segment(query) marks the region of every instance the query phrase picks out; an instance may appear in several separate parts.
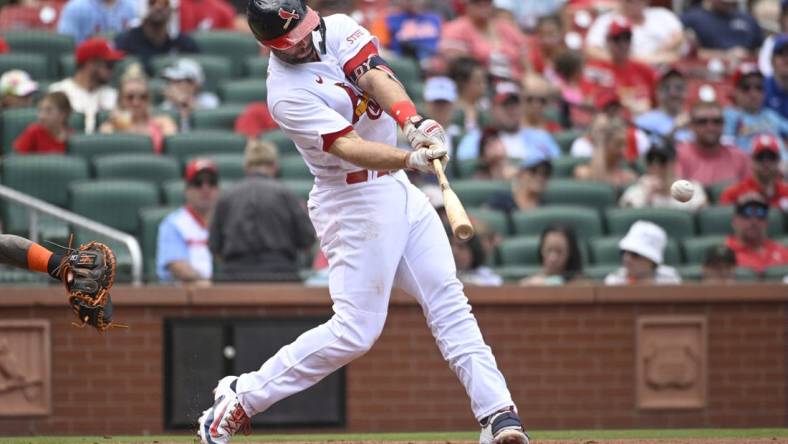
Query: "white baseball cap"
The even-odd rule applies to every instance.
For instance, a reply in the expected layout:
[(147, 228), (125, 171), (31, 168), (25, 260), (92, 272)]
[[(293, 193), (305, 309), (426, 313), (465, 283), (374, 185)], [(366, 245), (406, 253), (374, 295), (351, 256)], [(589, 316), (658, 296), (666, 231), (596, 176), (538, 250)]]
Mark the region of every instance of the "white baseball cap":
[(167, 80), (190, 80), (195, 82), (198, 84), (202, 84), (204, 80), (204, 76), (202, 68), (195, 60), (187, 58), (180, 58), (171, 65), (164, 69), (162, 73), (162, 77)]
[(442, 76), (435, 76), (427, 79), (424, 86), (424, 101), (431, 102), (441, 100), (451, 102), (455, 102), (457, 99), (457, 88), (455, 82), (450, 78)]
[(30, 95), (38, 90), (38, 83), (32, 80), (28, 73), (22, 70), (16, 70), (6, 71), (0, 78), (0, 97), (8, 95), (12, 96), (23, 97)]
[(659, 226), (651, 222), (640, 220), (633, 223), (625, 237), (619, 242), (619, 249), (635, 253), (648, 259), (658, 265), (662, 264), (664, 251), (667, 241), (667, 236), (665, 231)]

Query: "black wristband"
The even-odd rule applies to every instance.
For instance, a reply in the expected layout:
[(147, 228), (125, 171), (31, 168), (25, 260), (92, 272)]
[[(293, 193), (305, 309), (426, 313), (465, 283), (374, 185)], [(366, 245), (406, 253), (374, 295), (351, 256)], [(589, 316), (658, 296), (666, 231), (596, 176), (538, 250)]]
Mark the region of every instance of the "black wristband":
[(60, 264), (64, 256), (56, 253), (53, 253), (48, 262), (47, 269), (49, 275), (55, 279), (60, 280), (59, 272)]

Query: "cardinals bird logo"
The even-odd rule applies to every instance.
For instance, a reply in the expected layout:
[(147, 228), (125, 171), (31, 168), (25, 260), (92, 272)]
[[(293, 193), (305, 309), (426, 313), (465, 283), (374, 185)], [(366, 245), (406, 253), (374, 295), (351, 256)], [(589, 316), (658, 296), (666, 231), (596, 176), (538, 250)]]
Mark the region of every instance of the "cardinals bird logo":
[(290, 12), (285, 10), (284, 8), (280, 8), (278, 12), (279, 17), (286, 21), (283, 26), (283, 29), (287, 30), (291, 23), (293, 19), (297, 20), (300, 19), (300, 15), (296, 13), (296, 10), (294, 9)]

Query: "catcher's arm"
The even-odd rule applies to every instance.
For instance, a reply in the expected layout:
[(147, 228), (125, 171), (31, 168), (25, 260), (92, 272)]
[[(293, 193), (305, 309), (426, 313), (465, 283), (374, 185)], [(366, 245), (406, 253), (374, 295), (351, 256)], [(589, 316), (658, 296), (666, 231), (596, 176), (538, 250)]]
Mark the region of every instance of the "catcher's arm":
[(0, 234), (0, 264), (10, 265), (18, 268), (47, 273), (54, 278), (60, 280), (57, 271), (64, 256), (52, 252), (42, 246), (27, 239), (18, 236), (5, 234)]

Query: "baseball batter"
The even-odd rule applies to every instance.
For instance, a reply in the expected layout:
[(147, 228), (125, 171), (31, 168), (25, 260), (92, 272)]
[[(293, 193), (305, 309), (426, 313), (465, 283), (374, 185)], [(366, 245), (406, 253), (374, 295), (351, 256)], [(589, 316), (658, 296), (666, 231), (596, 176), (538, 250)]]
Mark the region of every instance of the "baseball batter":
[[(432, 159), (448, 162), (445, 131), (436, 121), (419, 116), (414, 105), (378, 51), (377, 40), (348, 16), (339, 14), (322, 18), (301, 0), (249, 0), (247, 8), (248, 23), (258, 41), (271, 49), (267, 83), (269, 108), (275, 121), (295, 143), (316, 179), (308, 201), (309, 214), (329, 262), (329, 288), (335, 314), (329, 321), (305, 333), (271, 357), (258, 371), (222, 378), (215, 389), (215, 403), (200, 416), (198, 435), (204, 444), (225, 444), (239, 431), (249, 432), (251, 416), (269, 409), (276, 402), (309, 387), (371, 349), (384, 327), (392, 287), (400, 287), (418, 300), (441, 352), (466, 389), (474, 415), (482, 426), (480, 444), (525, 444), (529, 443), (504, 379), (489, 348), (485, 343), (457, 276), (450, 246), (442, 224), (424, 194), (410, 183), (403, 169), (433, 172)], [(414, 149), (410, 151), (395, 148), (398, 124)]]

